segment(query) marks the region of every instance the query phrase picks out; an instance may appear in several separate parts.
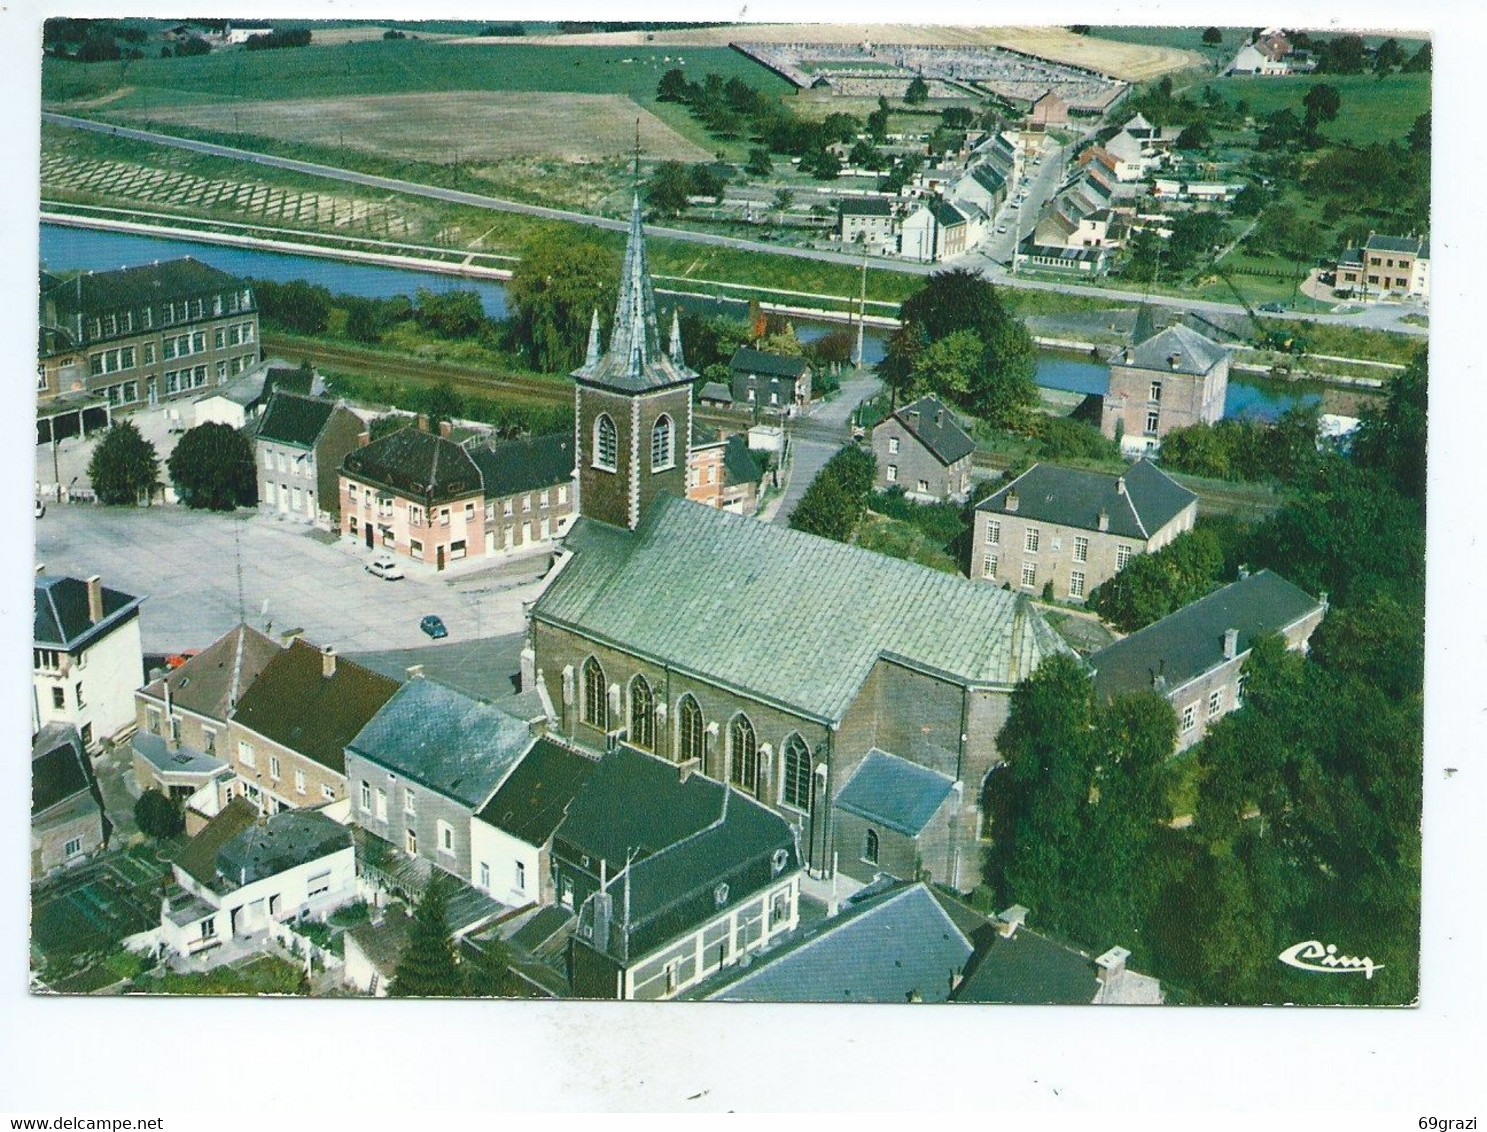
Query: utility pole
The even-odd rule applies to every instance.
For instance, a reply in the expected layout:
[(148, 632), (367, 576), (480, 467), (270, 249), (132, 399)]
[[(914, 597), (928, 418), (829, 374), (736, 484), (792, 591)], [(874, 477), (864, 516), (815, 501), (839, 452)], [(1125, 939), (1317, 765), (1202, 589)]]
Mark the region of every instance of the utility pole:
[(863, 234), (860, 238), (863, 255), (862, 263), (858, 318), (858, 331), (856, 349), (856, 365), (859, 370), (863, 367), (865, 328), (865, 305), (868, 251), (866, 238)]

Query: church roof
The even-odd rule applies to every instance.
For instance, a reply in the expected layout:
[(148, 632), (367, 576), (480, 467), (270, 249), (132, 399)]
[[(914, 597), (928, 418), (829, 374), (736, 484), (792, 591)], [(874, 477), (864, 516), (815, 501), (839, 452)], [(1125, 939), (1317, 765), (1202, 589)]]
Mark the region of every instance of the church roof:
[(631, 393), (640, 393), (694, 381), (698, 375), (682, 362), (679, 335), (673, 326), (671, 350), (662, 349), (655, 298), (645, 247), (640, 199), (637, 192), (633, 202), (628, 241), (608, 350), (600, 356), (597, 312), (591, 329), (588, 356), (584, 365), (571, 374), (577, 381)]
[(633, 534), (581, 517), (564, 541), (573, 556), (535, 605), (532, 617), (687, 672), (717, 685), (829, 724), (841, 720), (879, 658), (971, 685), (1012, 685), (1029, 675), (1043, 658), (1068, 649), (1034, 608), (1019, 595), (865, 550), (663, 495), (653, 502)]

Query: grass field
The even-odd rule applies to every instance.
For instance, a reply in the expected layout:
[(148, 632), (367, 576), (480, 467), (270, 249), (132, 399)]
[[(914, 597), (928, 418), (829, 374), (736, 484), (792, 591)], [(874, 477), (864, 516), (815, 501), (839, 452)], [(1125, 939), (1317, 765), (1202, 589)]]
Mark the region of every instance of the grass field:
[(1251, 114), (1258, 118), (1288, 107), (1300, 117), (1304, 115), (1302, 101), (1310, 87), (1325, 83), (1337, 89), (1342, 107), (1337, 119), (1322, 126), (1322, 133), (1334, 142), (1350, 141), (1359, 144), (1404, 139), (1418, 116), (1431, 108), (1431, 74), (1398, 74), (1381, 79), (1372, 75), (1329, 75), (1264, 78), (1236, 76), (1212, 80), (1212, 85), (1231, 101), (1246, 100)]
[(216, 132), (245, 131), (254, 135), (326, 147), (343, 147), (414, 161), (490, 162), (550, 153), (572, 160), (620, 159), (633, 152), (638, 121), (642, 151), (649, 160), (706, 161), (712, 156), (625, 95), (494, 91), (469, 91), (281, 100), (243, 104), (235, 101), (141, 109), (126, 116), (168, 126), (185, 125)]

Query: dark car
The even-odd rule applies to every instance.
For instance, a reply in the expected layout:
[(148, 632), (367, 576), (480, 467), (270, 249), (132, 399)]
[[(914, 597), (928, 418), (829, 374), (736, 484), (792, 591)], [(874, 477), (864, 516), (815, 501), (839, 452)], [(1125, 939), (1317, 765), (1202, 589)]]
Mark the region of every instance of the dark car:
[(1261, 312), (1268, 313), (1283, 313), (1286, 309), (1281, 303), (1275, 302), (1270, 302), (1263, 305), (1259, 308)]
[(441, 639), (448, 636), (448, 630), (440, 617), (436, 615), (429, 615), (422, 618), (420, 622), (420, 629), (433, 639)]

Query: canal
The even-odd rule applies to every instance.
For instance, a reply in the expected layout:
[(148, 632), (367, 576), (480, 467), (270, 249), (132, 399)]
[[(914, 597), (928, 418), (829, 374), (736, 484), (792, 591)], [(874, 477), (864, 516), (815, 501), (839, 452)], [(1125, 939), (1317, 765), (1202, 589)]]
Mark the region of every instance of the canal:
[[(41, 262), (50, 271), (107, 270), (189, 255), (232, 274), (279, 282), (302, 281), (327, 288), (334, 293), (376, 298), (410, 295), (421, 289), (441, 294), (455, 290), (476, 292), (488, 316), (499, 320), (509, 315), (506, 287), (500, 282), (199, 242), (42, 224), (40, 236)], [(1321, 401), (1321, 387), (1302, 382), (1265, 380), (1246, 375), (1231, 376), (1224, 412), (1227, 417), (1273, 420), (1295, 404)], [(1069, 392), (1104, 394), (1108, 373), (1106, 366), (1086, 355), (1044, 350), (1040, 355), (1036, 380), (1041, 387)], [(679, 300), (687, 309), (736, 314), (747, 304), (725, 300), (683, 297)], [(864, 340), (864, 360), (871, 365), (883, 357), (888, 331), (868, 328)], [(793, 319), (798, 336), (809, 342), (841, 328), (840, 324)]]

